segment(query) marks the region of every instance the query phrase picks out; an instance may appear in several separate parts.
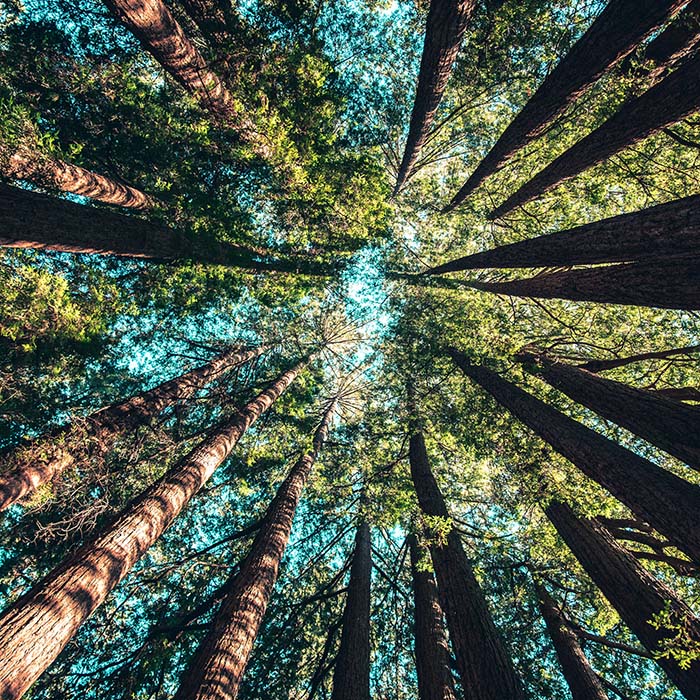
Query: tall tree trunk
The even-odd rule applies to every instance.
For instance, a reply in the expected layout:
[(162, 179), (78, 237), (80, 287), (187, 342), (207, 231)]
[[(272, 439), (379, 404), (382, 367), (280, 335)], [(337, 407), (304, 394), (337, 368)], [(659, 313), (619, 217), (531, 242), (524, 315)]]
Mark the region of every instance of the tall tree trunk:
[[(670, 612), (674, 625), (682, 625), (683, 631), (696, 646), (700, 641), (700, 621), (693, 614), (689, 607), (678, 598), (675, 593), (645, 570), (614, 538), (597, 520), (578, 518), (568, 505), (555, 501), (547, 507), (545, 512), (559, 534), (597, 586), (644, 646), (651, 652), (658, 652), (664, 649), (664, 641), (675, 637), (678, 630), (670, 630), (663, 626), (657, 630), (650, 622), (653, 618), (666, 610)], [(688, 669), (682, 669), (677, 660), (661, 657), (656, 661), (688, 700), (698, 700), (700, 696), (700, 661), (693, 660)]]
[(0, 511), (35, 491), (38, 487), (55, 479), (68, 468), (85, 457), (92, 448), (101, 451), (107, 450), (120, 435), (133, 431), (149, 422), (170, 405), (185, 400), (224, 372), (252, 360), (266, 351), (265, 346), (246, 351), (230, 350), (216, 357), (208, 363), (121, 402), (99, 410), (86, 417), (39, 436), (3, 455), (1, 462), (3, 470), (0, 474)]
[(467, 26), (476, 4), (476, 0), (431, 0), (427, 21), (418, 82), (405, 149), (398, 173), (395, 194), (399, 191), (409, 176), (428, 135), (434, 118), (449, 78)]
[(570, 270), (539, 275), (535, 277), (504, 282), (492, 282), (470, 281), (464, 284), (474, 289), (515, 296), (542, 298), (552, 298), (661, 308), (695, 310), (700, 308), (700, 256), (693, 258), (670, 258), (651, 262), (645, 261)]
[(543, 133), (548, 125), (590, 88), (601, 76), (629, 54), (646, 38), (681, 8), (688, 0), (611, 0), (588, 29), (548, 76), (518, 115), (514, 119), (444, 211), (450, 211), (466, 199), (484, 180), (503, 166), (516, 152)]
[[(458, 532), (453, 527), (444, 542), (435, 541), (430, 548), (438, 586), (439, 599), (445, 614), (460, 677), (467, 696), (487, 700), (524, 700), (524, 692), (503, 642), (496, 628), (470, 562), (464, 551)], [(417, 431), (410, 438), (409, 455), (412, 478), (421, 510), (431, 517), (450, 518), (445, 503), (431, 470), (422, 432)], [(431, 539), (437, 539), (432, 532)]]
[(531, 201), (569, 179), (611, 157), (620, 151), (677, 122), (694, 113), (700, 109), (700, 84), (697, 78), (700, 67), (700, 54), (696, 54), (672, 73), (638, 97), (630, 99), (622, 105), (613, 116), (566, 151), (520, 188), (488, 216), (492, 219), (499, 218), (516, 207)]
[(549, 267), (636, 261), (655, 261), (665, 257), (696, 256), (700, 255), (700, 196), (695, 195), (635, 212), (621, 215), (569, 229), (499, 247), (453, 260), (432, 268), (423, 273), (428, 275), (472, 269), (505, 268)]
[(681, 460), (696, 470), (700, 470), (700, 409), (682, 403), (652, 392), (632, 387), (623, 383), (603, 378), (582, 369), (554, 361), (540, 354), (522, 352), (516, 357), (531, 371), (574, 400)]
[(237, 696), (253, 647), (278, 575), (280, 564), (289, 539), (296, 509), (306, 482), (327, 434), (335, 405), (331, 404), (324, 413), (321, 423), (314, 436), (312, 451), (302, 454), (278, 490), (264, 517), (250, 551), (238, 571), (230, 577), (223, 589), (223, 601), (213, 620), (211, 628), (193, 656), (176, 696), (176, 700), (234, 700)]
[(353, 558), (343, 619), (340, 647), (335, 663), (333, 681), (332, 700), (370, 700), (370, 608), (372, 561), (371, 552), (371, 536), (368, 524), (363, 518), (357, 528)]
[(214, 240), (191, 237), (176, 229), (162, 224), (97, 208), (86, 206), (0, 183), (0, 246), (52, 250), (67, 253), (98, 254), (142, 259), (158, 262), (173, 260), (191, 260), (264, 272), (296, 273), (314, 275), (330, 275), (333, 267), (312, 261), (282, 258), (263, 258), (259, 251)]
[[(229, 30), (227, 14), (224, 10), (225, 3), (214, 0), (179, 0), (182, 6), (195, 23), (204, 37), (212, 47), (218, 52), (226, 45), (232, 43), (237, 38)], [(225, 62), (227, 57), (221, 55), (217, 57)]]
[(230, 453), (246, 430), (264, 413), (289, 386), (307, 364), (307, 359), (279, 376), (270, 386), (213, 431), (202, 443), (181, 460), (162, 477), (127, 506), (103, 532), (86, 543), (7, 609), (0, 618), (0, 696), (4, 700), (17, 700), (47, 668), (70, 640), (84, 621), (102, 602), (160, 536)]
[(449, 353), (459, 368), (558, 452), (574, 464), (586, 475), (603, 486), (634, 513), (661, 533), (695, 562), (700, 564), (700, 488), (667, 471), (611, 440), (564, 415), (483, 366), (473, 364), (463, 353), (450, 348)]
[(559, 661), (573, 700), (608, 700), (608, 697), (597, 674), (591, 667), (579, 643), (578, 638), (568, 624), (566, 619), (545, 587), (539, 581), (533, 580), (534, 585), (537, 596), (538, 607), (543, 618)]
[(666, 397), (675, 401), (686, 402), (684, 401), (700, 402), (700, 387), (688, 386), (686, 387), (682, 387), (666, 388), (653, 390), (653, 393)]
[(416, 664), (419, 700), (457, 700), (452, 674), (450, 668), (450, 654), (444, 624), (443, 612), (439, 602), (437, 587), (432, 571), (421, 569), (419, 544), (415, 535), (409, 535), (409, 542), (414, 602), (414, 629)]
[(577, 366), (581, 369), (596, 373), (617, 368), (638, 362), (655, 359), (666, 359), (678, 355), (687, 355), (700, 352), (700, 345), (687, 346), (657, 351), (652, 351), (635, 355), (605, 360), (591, 360)]

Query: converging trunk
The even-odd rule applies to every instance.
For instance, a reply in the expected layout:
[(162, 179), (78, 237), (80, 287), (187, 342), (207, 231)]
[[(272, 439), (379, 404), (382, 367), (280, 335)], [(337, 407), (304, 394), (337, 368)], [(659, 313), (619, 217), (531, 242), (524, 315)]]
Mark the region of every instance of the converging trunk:
[(700, 387), (689, 386), (685, 387), (676, 387), (651, 390), (656, 394), (671, 399), (675, 401), (684, 402), (688, 401), (693, 402), (700, 402)]
[(700, 345), (692, 345), (678, 348), (673, 348), (664, 350), (647, 352), (625, 357), (616, 358), (607, 360), (597, 359), (590, 360), (577, 366), (581, 369), (596, 373), (625, 366), (634, 363), (648, 360), (659, 359), (665, 359), (679, 355), (688, 355), (700, 352)]

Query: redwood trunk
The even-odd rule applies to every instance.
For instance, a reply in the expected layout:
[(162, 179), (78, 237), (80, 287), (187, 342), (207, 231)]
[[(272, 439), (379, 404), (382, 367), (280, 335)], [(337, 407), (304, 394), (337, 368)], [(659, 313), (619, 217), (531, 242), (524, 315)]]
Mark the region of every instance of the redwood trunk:
[(170, 405), (186, 399), (227, 370), (252, 360), (262, 354), (266, 348), (262, 347), (244, 352), (233, 350), (223, 353), (204, 365), (114, 405), (102, 409), (80, 420), (40, 436), (17, 448), (3, 457), (3, 470), (0, 476), (0, 511), (35, 491), (38, 487), (55, 479), (64, 471), (86, 456), (90, 446), (100, 450), (107, 450), (120, 435), (134, 430), (146, 424)]
[(409, 537), (414, 605), (414, 626), (416, 667), (418, 682), (419, 700), (457, 700), (452, 674), (450, 670), (450, 654), (444, 624), (444, 618), (433, 573), (420, 568), (420, 551), (416, 536)]
[(332, 700), (370, 700), (370, 606), (372, 565), (370, 528), (366, 521), (362, 520), (357, 529), (353, 559), (343, 619), (340, 647), (335, 663), (333, 681)]
[(476, 4), (476, 0), (431, 0), (427, 20), (425, 36), (417, 87), (404, 154), (398, 173), (395, 193), (399, 191), (409, 176), (428, 135), (437, 110), (449, 78), (467, 26)]
[(523, 186), (490, 214), (490, 218), (495, 219), (517, 207), (535, 199), (556, 186), (655, 133), (691, 115), (700, 109), (700, 82), (697, 77), (700, 71), (700, 55), (698, 53), (661, 81), (638, 97), (628, 100), (612, 117), (565, 152)]
[(573, 700), (608, 700), (608, 697), (597, 674), (591, 667), (580, 645), (576, 635), (567, 623), (566, 619), (557, 606), (554, 600), (544, 586), (535, 580), (534, 582), (539, 610), (544, 620), (550, 637), (562, 669), (563, 674), (572, 696)]
[(588, 90), (590, 86), (628, 54), (683, 6), (688, 0), (611, 0), (590, 27), (549, 75), (524, 107), (507, 128), (471, 176), (444, 210), (449, 211), (465, 200), (485, 179), (498, 170), (520, 149), (542, 134), (548, 125)]
[[(430, 548), (438, 586), (439, 599), (445, 614), (460, 677), (467, 696), (487, 700), (524, 700), (524, 693), (505, 646), (496, 628), (470, 562), (464, 551), (458, 532), (453, 527), (444, 542), (435, 541)], [(444, 500), (430, 468), (423, 435), (419, 430), (410, 437), (409, 454), (412, 478), (421, 510), (427, 515), (450, 518)]]
[(263, 414), (290, 385), (309, 361), (304, 361), (278, 377), (270, 386), (214, 431), (197, 447), (182, 459), (159, 480), (128, 505), (109, 527), (81, 547), (6, 610), (0, 619), (0, 697), (4, 700), (17, 700), (47, 668), (71, 639), (85, 620), (102, 602), (160, 536), (230, 453), (246, 430)]
[(617, 358), (606, 360), (591, 360), (585, 363), (578, 365), (579, 369), (584, 369), (590, 372), (599, 372), (617, 368), (641, 361), (656, 359), (664, 359), (678, 355), (686, 355), (700, 352), (700, 345), (694, 345), (678, 348), (673, 348), (665, 350), (648, 352), (626, 357)]
[(684, 401), (700, 402), (700, 387), (687, 386), (687, 387), (664, 388), (662, 389), (653, 390), (653, 393), (666, 397), (675, 401), (686, 402)]
[(585, 474), (600, 484), (644, 521), (650, 524), (696, 563), (700, 563), (700, 488), (669, 472), (568, 417), (512, 384), (485, 367), (472, 364), (467, 357), (452, 348), (449, 353), (459, 368), (558, 452), (574, 464)]
[[(700, 643), (700, 621), (693, 614), (689, 607), (678, 598), (673, 591), (655, 578), (639, 564), (633, 556), (620, 546), (602, 524), (594, 520), (578, 518), (567, 505), (555, 501), (546, 508), (546, 514), (557, 530), (559, 534), (597, 586), (644, 646), (652, 653), (663, 650), (663, 641), (676, 636), (676, 631), (670, 631), (663, 627), (657, 631), (649, 622), (668, 607), (674, 622), (683, 626), (683, 632), (696, 644)], [(685, 697), (689, 700), (698, 700), (700, 696), (700, 661), (693, 660), (685, 671), (675, 659), (657, 658), (657, 662)]]

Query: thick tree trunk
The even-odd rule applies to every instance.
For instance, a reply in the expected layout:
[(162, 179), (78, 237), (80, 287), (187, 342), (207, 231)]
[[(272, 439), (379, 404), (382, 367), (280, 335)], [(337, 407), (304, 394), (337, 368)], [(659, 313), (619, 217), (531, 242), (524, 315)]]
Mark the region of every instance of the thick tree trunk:
[(206, 439), (124, 509), (120, 515), (100, 534), (85, 544), (6, 610), (0, 618), (0, 697), (4, 700), (17, 700), (47, 668), (70, 640), (84, 621), (102, 602), (160, 536), (230, 453), (246, 430), (264, 413), (289, 386), (309, 361), (303, 361), (277, 378), (271, 385), (211, 433)]
[(561, 413), (481, 365), (473, 365), (463, 353), (450, 348), (449, 353), (459, 368), (558, 452), (574, 464), (587, 476), (600, 484), (644, 521), (648, 523), (696, 562), (700, 564), (700, 488), (669, 472)]
[(696, 470), (700, 470), (700, 409), (682, 403), (652, 392), (632, 387), (622, 383), (600, 377), (585, 370), (554, 361), (542, 355), (523, 352), (516, 358), (525, 363), (527, 368), (578, 403), (587, 407), (681, 460)]
[(578, 638), (568, 624), (566, 619), (547, 590), (542, 584), (535, 580), (534, 585), (537, 596), (538, 607), (543, 618), (562, 669), (563, 674), (571, 693), (573, 700), (608, 700), (608, 697), (597, 674), (591, 667), (579, 644)]
[(428, 275), (472, 269), (503, 268), (551, 267), (634, 261), (654, 261), (664, 257), (700, 256), (700, 196), (695, 195), (635, 212), (613, 217), (592, 223), (503, 246), (457, 259), (432, 268), (423, 273)]
[(332, 700), (370, 700), (370, 608), (372, 563), (371, 550), (371, 535), (368, 523), (362, 519), (357, 529), (353, 558), (343, 619), (340, 647), (335, 663), (333, 681)]
[(652, 351), (631, 356), (604, 360), (591, 360), (582, 364), (578, 365), (579, 368), (596, 373), (625, 366), (634, 363), (648, 360), (659, 359), (664, 359), (678, 355), (687, 355), (700, 352), (700, 345), (694, 345), (657, 351)]
[(121, 434), (128, 433), (149, 422), (171, 404), (185, 400), (207, 384), (226, 371), (256, 358), (267, 350), (264, 346), (247, 351), (231, 350), (216, 357), (206, 364), (123, 401), (104, 408), (72, 423), (40, 436), (2, 456), (0, 464), (4, 470), (0, 474), (0, 511), (35, 491), (38, 487), (55, 479), (64, 471), (86, 456), (92, 450), (104, 451), (108, 449)]
[(484, 180), (503, 166), (516, 152), (543, 133), (547, 126), (604, 74), (629, 54), (648, 36), (680, 9), (688, 0), (611, 0), (590, 27), (549, 75), (508, 127), (465, 184), (453, 198), (444, 211), (449, 211), (465, 200)]
[[(470, 562), (463, 549), (458, 532), (453, 527), (444, 542), (435, 541), (430, 548), (438, 586), (439, 599), (445, 614), (460, 677), (467, 696), (487, 700), (521, 700), (526, 697), (503, 642), (496, 628)], [(430, 468), (423, 433), (418, 430), (410, 438), (409, 455), (412, 478), (421, 510), (429, 516), (450, 518), (444, 500)]]
[(543, 194), (569, 179), (648, 137), (694, 113), (700, 109), (700, 54), (696, 54), (664, 79), (638, 97), (629, 100), (609, 119), (566, 151), (521, 187), (501, 205), (490, 214), (488, 218), (495, 219)]
[(450, 668), (450, 654), (444, 624), (443, 612), (439, 602), (438, 593), (433, 573), (420, 567), (420, 549), (415, 535), (409, 535), (409, 542), (414, 602), (414, 629), (416, 664), (419, 700), (457, 700), (452, 674)]
[(553, 298), (658, 308), (700, 310), (700, 256), (693, 258), (669, 258), (651, 262), (645, 261), (570, 270), (539, 275), (535, 277), (504, 282), (492, 282), (470, 281), (464, 284), (475, 289), (514, 296), (541, 298)]
[(449, 78), (467, 26), (476, 4), (476, 0), (431, 0), (427, 21), (418, 82), (405, 149), (398, 173), (395, 194), (399, 191), (409, 176), (428, 135), (434, 118)]
[[(682, 625), (684, 635), (688, 635), (693, 644), (700, 644), (700, 622), (685, 603), (678, 599), (675, 593), (645, 570), (614, 538), (603, 525), (595, 520), (578, 518), (568, 505), (553, 501), (546, 509), (546, 514), (557, 530), (559, 534), (597, 586), (644, 646), (652, 653), (663, 650), (664, 641), (675, 637), (678, 630), (656, 629), (649, 622), (665, 610), (670, 611), (674, 625)], [(690, 668), (683, 670), (676, 659), (657, 658), (657, 662), (687, 700), (698, 700), (700, 696), (700, 660), (691, 661)]]
[(238, 571), (230, 577), (223, 589), (223, 601), (213, 620), (211, 628), (195, 653), (183, 678), (181, 686), (174, 700), (234, 700), (237, 696), (253, 647), (277, 578), (281, 561), (290, 536), (294, 515), (304, 487), (329, 428), (334, 405), (330, 405), (324, 414), (320, 425), (314, 436), (312, 451), (301, 455), (279, 489), (268, 509), (249, 552)]
[(652, 392), (670, 399), (681, 402), (691, 401), (692, 402), (700, 402), (700, 387), (686, 386), (688, 387), (680, 387), (657, 389)]

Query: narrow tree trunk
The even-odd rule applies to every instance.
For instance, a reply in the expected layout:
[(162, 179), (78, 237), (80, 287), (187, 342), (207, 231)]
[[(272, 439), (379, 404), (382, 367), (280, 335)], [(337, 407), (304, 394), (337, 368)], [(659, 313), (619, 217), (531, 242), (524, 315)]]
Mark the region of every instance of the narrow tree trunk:
[(2, 457), (3, 470), (0, 474), (0, 511), (35, 491), (38, 487), (55, 479), (68, 468), (85, 457), (90, 449), (107, 450), (120, 435), (133, 431), (149, 422), (171, 404), (185, 400), (225, 371), (250, 361), (262, 354), (266, 350), (265, 346), (246, 351), (230, 350), (216, 357), (208, 363), (121, 402), (109, 406), (67, 425), (33, 439), (25, 445), (21, 445)]
[(693, 258), (671, 258), (650, 262), (645, 261), (571, 270), (539, 275), (535, 277), (504, 282), (468, 281), (466, 285), (475, 289), (514, 296), (564, 299), (659, 308), (695, 310), (700, 309), (700, 256)]
[(399, 191), (409, 176), (428, 135), (434, 118), (449, 78), (467, 26), (476, 4), (476, 0), (431, 0), (427, 21), (416, 95), (413, 107), (405, 150), (398, 173), (395, 194)]
[(621, 215), (569, 229), (499, 247), (460, 258), (429, 269), (424, 274), (428, 275), (472, 269), (502, 268), (550, 267), (634, 261), (655, 261), (665, 257), (700, 256), (700, 196), (695, 195), (635, 212)]
[(589, 28), (548, 76), (522, 110), (514, 119), (465, 184), (453, 198), (444, 211), (449, 211), (465, 200), (484, 180), (503, 166), (516, 152), (543, 133), (548, 125), (590, 88), (601, 76), (629, 54), (646, 38), (681, 8), (688, 0), (611, 0)]
[(696, 402), (700, 402), (700, 387), (686, 386), (688, 387), (681, 387), (657, 389), (651, 392), (666, 397), (675, 401), (684, 402), (689, 401)]
[(459, 368), (558, 452), (574, 464), (585, 474), (604, 487), (641, 519), (648, 523), (696, 562), (700, 564), (700, 488), (669, 472), (568, 417), (512, 384), (485, 367), (472, 364), (466, 356), (451, 348), (449, 353)]
[(312, 451), (302, 454), (278, 490), (264, 517), (250, 551), (238, 571), (230, 577), (223, 589), (223, 601), (213, 620), (211, 628), (193, 656), (176, 696), (176, 700), (234, 700), (237, 696), (253, 647), (278, 575), (281, 561), (290, 536), (294, 515), (304, 487), (327, 433), (334, 408), (333, 404), (325, 411), (320, 425), (314, 436)]
[(534, 585), (537, 596), (538, 607), (544, 620), (573, 700), (608, 700), (608, 697), (597, 674), (591, 667), (581, 648), (577, 637), (568, 624), (566, 619), (557, 606), (554, 600), (544, 586), (535, 580)]
[(450, 654), (444, 624), (443, 612), (439, 602), (438, 593), (433, 573), (420, 568), (420, 551), (416, 535), (409, 535), (409, 542), (414, 602), (414, 629), (416, 664), (419, 700), (457, 700), (452, 674), (450, 668)]
[(216, 429), (197, 447), (183, 458), (160, 479), (127, 506), (111, 525), (81, 547), (6, 610), (0, 618), (0, 697), (4, 700), (17, 700), (47, 668), (70, 640), (84, 621), (102, 602), (160, 536), (230, 453), (246, 430), (264, 413), (289, 386), (309, 361), (303, 361), (277, 378), (270, 386)]
[(363, 518), (357, 529), (353, 558), (343, 619), (340, 647), (335, 663), (333, 681), (332, 700), (370, 700), (370, 607), (372, 563), (371, 550), (371, 537), (368, 523)]
[(579, 368), (554, 361), (542, 355), (523, 352), (517, 357), (527, 368), (578, 403), (587, 407), (681, 460), (696, 470), (700, 470), (700, 409), (686, 405), (655, 393), (629, 386), (623, 383), (603, 378)]
[(665, 350), (648, 352), (626, 357), (617, 358), (605, 360), (591, 360), (577, 366), (580, 368), (595, 373), (617, 368), (638, 362), (655, 359), (666, 359), (678, 355), (687, 355), (700, 352), (700, 345), (694, 345), (678, 348), (673, 348)]
[[(463, 549), (458, 532), (453, 527), (444, 542), (435, 541), (430, 548), (438, 586), (439, 599), (445, 614), (460, 677), (467, 696), (487, 700), (524, 700), (524, 693), (505, 646), (496, 628), (470, 562)], [(428, 516), (450, 518), (444, 500), (430, 468), (423, 433), (418, 430), (410, 438), (409, 455), (412, 478), (421, 510)]]
[(661, 81), (638, 97), (627, 100), (616, 113), (600, 126), (566, 151), (524, 185), (490, 214), (489, 218), (495, 219), (543, 194), (569, 179), (611, 157), (620, 151), (677, 122), (694, 113), (700, 109), (700, 82), (697, 78), (700, 68), (700, 55), (698, 53)]
[[(652, 653), (662, 651), (664, 642), (675, 637), (678, 630), (656, 629), (650, 622), (654, 617), (668, 609), (675, 625), (682, 625), (683, 631), (696, 646), (700, 641), (700, 622), (674, 592), (647, 572), (624, 548), (620, 546), (602, 524), (594, 520), (578, 518), (567, 505), (554, 501), (546, 509), (546, 514), (557, 530), (559, 534), (597, 586), (644, 646)], [(677, 660), (660, 657), (657, 662), (687, 700), (698, 700), (700, 696), (700, 660), (692, 661), (688, 669), (682, 669)]]

